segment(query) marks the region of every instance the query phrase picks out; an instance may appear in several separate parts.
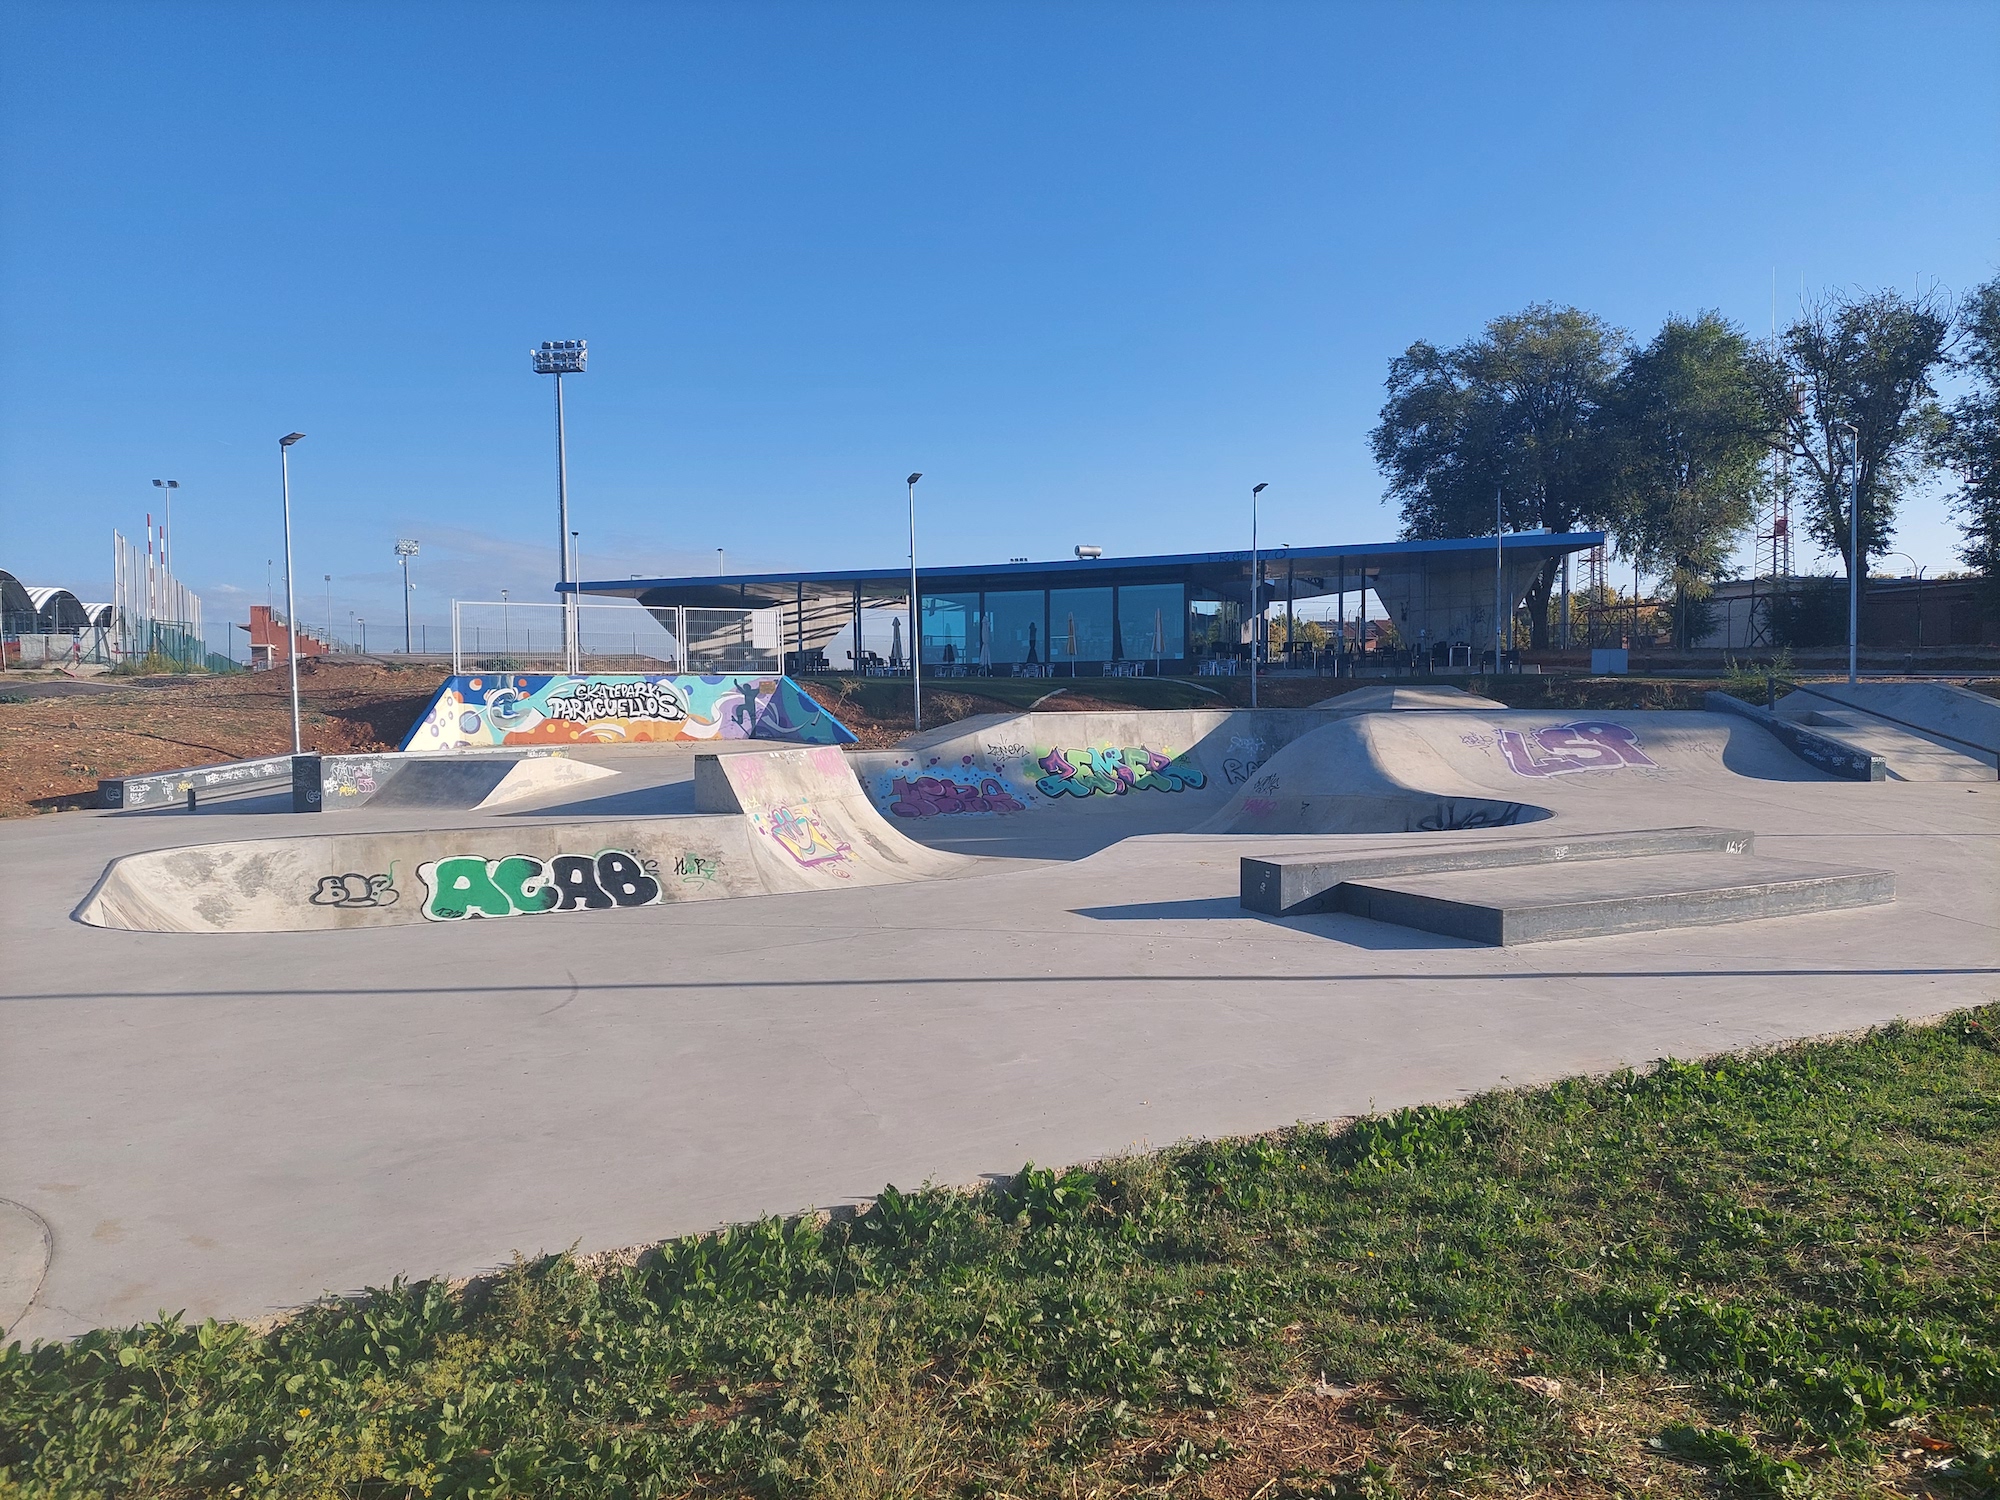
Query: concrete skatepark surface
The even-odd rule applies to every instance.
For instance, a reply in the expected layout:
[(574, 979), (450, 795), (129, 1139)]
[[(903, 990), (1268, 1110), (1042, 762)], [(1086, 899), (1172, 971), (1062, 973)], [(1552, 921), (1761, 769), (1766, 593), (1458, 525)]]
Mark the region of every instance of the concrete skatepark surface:
[[(115, 858), (191, 845), (325, 837), (332, 820), (273, 813), (251, 797), (201, 813), (59, 814), (5, 826), (0, 1013), (0, 1195), (29, 1215), (1, 1246), (0, 1287), (12, 1288), (49, 1245), (39, 1291), (7, 1337), (59, 1337), (183, 1308), (192, 1316), (253, 1317), (401, 1275), (460, 1275), (575, 1242), (592, 1251), (870, 1194), (884, 1183), (957, 1182), (1188, 1137), (1238, 1133), (1944, 1012), (2000, 995), (2000, 786), (1938, 782), (1855, 783), (1822, 777), (1745, 719), (1686, 713), (1549, 714), (1460, 707), (1307, 715), (1236, 782), (1215, 757), (1280, 725), (1117, 714), (1118, 723), (954, 726), (902, 755), (943, 763), (1040, 739), (1066, 753), (1019, 813), (981, 809), (981, 788), (932, 796), (930, 816), (878, 820), (942, 854), (1013, 854), (937, 867), (956, 876), (562, 914), (547, 921), (440, 920), (357, 930), (188, 934), (96, 928), (71, 918)], [(1240, 857), (1421, 848), (1698, 823), (1753, 830), (1763, 857), (1893, 871), (1894, 906), (1498, 950), (1335, 913), (1273, 920), (1239, 906)], [(471, 830), (504, 843), (694, 812), (692, 749), (578, 752), (616, 775), (493, 810), (365, 808), (340, 816), (341, 838)], [(1308, 802), (1380, 776), (1404, 791), (1545, 809), (1534, 825), (1356, 833), (1240, 831), (1252, 796)], [(849, 755), (862, 786), (896, 768)]]

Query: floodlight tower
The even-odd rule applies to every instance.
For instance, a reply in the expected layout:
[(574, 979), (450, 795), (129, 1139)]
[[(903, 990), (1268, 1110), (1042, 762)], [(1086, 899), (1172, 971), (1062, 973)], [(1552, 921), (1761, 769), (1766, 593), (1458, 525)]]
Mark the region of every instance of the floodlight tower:
[(403, 569), (403, 597), (405, 621), (405, 655), (411, 654), (411, 615), (410, 594), (412, 586), (409, 579), (409, 560), (419, 553), (419, 541), (412, 539), (398, 539), (393, 550)]
[(175, 480), (163, 480), (155, 478), (152, 482), (153, 486), (162, 489), (164, 493), (166, 526), (163, 535), (167, 538), (163, 548), (162, 571), (172, 574), (171, 544), (172, 540), (171, 515), (171, 502), (173, 492), (179, 488), (179, 482)]
[(587, 342), (583, 340), (544, 341), (532, 352), (534, 372), (555, 376), (555, 404), (558, 458), (558, 489), (559, 511), (558, 554), (562, 579), (565, 670), (573, 676), (578, 672), (574, 594), (569, 565), (569, 528), (566, 486), (566, 456), (562, 375), (585, 373), (587, 361)]

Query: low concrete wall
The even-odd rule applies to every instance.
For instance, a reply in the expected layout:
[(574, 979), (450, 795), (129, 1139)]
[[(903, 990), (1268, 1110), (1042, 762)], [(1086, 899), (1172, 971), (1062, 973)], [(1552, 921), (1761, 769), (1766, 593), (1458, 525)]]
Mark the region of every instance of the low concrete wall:
[(1882, 781), (1886, 779), (1886, 765), (1881, 757), (1871, 756), (1828, 736), (1815, 732), (1720, 691), (1709, 691), (1705, 696), (1705, 705), (1712, 711), (1733, 713), (1758, 723), (1802, 760), (1834, 776), (1861, 781)]
[(104, 808), (136, 810), (168, 807), (184, 803), (190, 791), (200, 797), (256, 791), (280, 791), (293, 782), (293, 756), (286, 754), (122, 778), (100, 779), (99, 790)]

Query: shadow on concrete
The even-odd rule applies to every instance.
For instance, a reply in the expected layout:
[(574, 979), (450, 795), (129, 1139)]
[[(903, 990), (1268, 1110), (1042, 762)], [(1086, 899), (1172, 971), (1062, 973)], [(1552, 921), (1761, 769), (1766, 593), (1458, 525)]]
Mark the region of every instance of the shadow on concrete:
[(1072, 909), (1075, 915), (1107, 921), (1172, 920), (1201, 920), (1226, 919), (1271, 922), (1276, 919), (1244, 909), (1236, 897), (1214, 897)]
[(1730, 725), (1720, 759), (1725, 769), (1746, 779), (1787, 782), (1827, 782), (1841, 779), (1806, 762), (1780, 744), (1766, 729), (1746, 719)]
[(1076, 915), (1107, 921), (1242, 919), (1307, 933), (1367, 951), (1414, 951), (1483, 948), (1489, 946), (1470, 940), (1422, 932), (1343, 913), (1315, 913), (1283, 919), (1244, 909), (1236, 896), (1073, 909)]
[(529, 804), (507, 810), (504, 817), (597, 817), (690, 815), (696, 812), (693, 781), (683, 780), (647, 785), (579, 800)]

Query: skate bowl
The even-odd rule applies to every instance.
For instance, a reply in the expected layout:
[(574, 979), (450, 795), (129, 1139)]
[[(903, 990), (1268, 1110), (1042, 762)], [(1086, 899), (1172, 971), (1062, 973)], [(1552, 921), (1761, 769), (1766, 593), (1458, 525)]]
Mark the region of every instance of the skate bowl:
[(208, 843), (137, 853), (114, 860), (73, 915), (87, 926), (162, 932), (284, 932), (498, 919), (942, 878), (968, 873), (977, 862), (909, 840), (875, 814), (837, 747), (812, 748), (720, 757), (720, 772), (741, 810), (723, 814), (326, 835)]
[(1511, 826), (1565, 814), (1591, 815), (1611, 824), (1630, 818), (1648, 799), (1674, 800), (1678, 789), (1728, 780), (1836, 781), (1802, 760), (1760, 725), (1735, 715), (1692, 711), (1626, 711), (1595, 716), (1571, 712), (1501, 710), (1492, 712), (1371, 713), (1325, 726), (1289, 744), (1195, 832), (1208, 833), (1278, 833), (1425, 832)]
[(927, 845), (964, 852), (1022, 857), (1077, 858), (1124, 838), (1148, 833), (1189, 831), (1213, 814), (1288, 744), (1344, 717), (1334, 708), (1305, 709), (1058, 712), (982, 716), (914, 737), (893, 750), (849, 752), (856, 774), (883, 820)]
[(1250, 834), (1377, 834), (1510, 827), (1573, 811), (1618, 819), (1629, 815), (1633, 797), (1716, 780), (1830, 780), (1757, 723), (1729, 714), (1680, 711), (1515, 711), (1460, 693), (1386, 686), (1360, 690), (1312, 709), (999, 715), (958, 723), (889, 751), (850, 752), (857, 775), (886, 822), (939, 849), (1019, 857), (1078, 858), (1128, 837), (1157, 833)]

